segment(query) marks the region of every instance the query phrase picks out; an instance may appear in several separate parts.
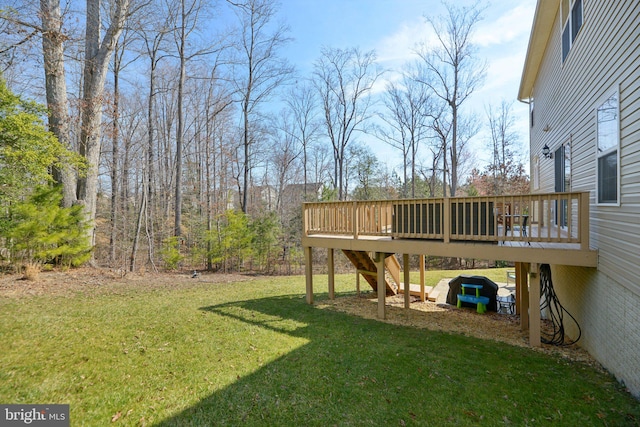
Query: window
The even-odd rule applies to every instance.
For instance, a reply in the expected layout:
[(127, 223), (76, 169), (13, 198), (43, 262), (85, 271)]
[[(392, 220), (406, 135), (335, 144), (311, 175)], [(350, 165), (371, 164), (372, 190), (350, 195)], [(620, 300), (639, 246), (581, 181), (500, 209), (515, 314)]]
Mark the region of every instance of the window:
[[(555, 150), (554, 155), (555, 185), (555, 192), (571, 192), (571, 139), (560, 146)], [(566, 199), (562, 199), (559, 204), (557, 203), (555, 208), (556, 212), (555, 224), (562, 227), (566, 227), (568, 223), (569, 210), (569, 206)]]
[(564, 62), (578, 34), (583, 22), (583, 13), (582, 0), (562, 0), (562, 5), (561, 9), (563, 26), (562, 33), (562, 60)]
[(619, 135), (619, 94), (616, 92), (599, 105), (596, 110), (597, 162), (597, 195), (599, 204), (618, 204), (619, 198)]

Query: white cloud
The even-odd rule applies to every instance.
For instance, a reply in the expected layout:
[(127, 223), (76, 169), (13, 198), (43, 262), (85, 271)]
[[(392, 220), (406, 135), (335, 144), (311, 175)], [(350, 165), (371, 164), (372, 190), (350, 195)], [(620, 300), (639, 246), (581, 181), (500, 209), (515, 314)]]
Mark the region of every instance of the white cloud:
[(433, 38), (433, 32), (431, 28), (421, 16), (412, 21), (403, 23), (396, 31), (378, 42), (375, 48), (378, 54), (378, 59), (380, 63), (384, 63), (401, 64), (415, 58), (415, 52), (418, 45)]
[(495, 19), (481, 21), (477, 30), (474, 36), (474, 42), (480, 46), (485, 47), (507, 43), (524, 36), (528, 37), (530, 29), (531, 20), (535, 10), (535, 4), (530, 2), (519, 5), (507, 11)]

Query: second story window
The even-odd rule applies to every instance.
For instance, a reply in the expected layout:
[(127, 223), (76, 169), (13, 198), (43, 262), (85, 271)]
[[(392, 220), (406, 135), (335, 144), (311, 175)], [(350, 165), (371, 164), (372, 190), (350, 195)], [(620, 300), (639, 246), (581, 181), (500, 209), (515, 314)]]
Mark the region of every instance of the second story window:
[(619, 147), (620, 143), (619, 134), (619, 107), (618, 92), (616, 91), (600, 104), (596, 109), (596, 122), (597, 152), (596, 156), (597, 162), (596, 168), (597, 178), (597, 204), (611, 204), (616, 205), (619, 201)]
[(563, 27), (562, 32), (562, 57), (563, 63), (575, 40), (583, 22), (583, 0), (562, 0), (562, 5), (561, 10)]

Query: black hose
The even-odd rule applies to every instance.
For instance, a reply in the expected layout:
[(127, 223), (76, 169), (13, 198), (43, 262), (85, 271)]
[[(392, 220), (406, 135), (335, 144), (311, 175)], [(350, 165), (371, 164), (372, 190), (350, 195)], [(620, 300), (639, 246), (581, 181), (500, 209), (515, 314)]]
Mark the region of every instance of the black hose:
[[(554, 290), (551, 275), (551, 270), (549, 264), (542, 264), (540, 267), (540, 281), (542, 302), (541, 303), (541, 311), (548, 310), (554, 333), (550, 334), (545, 332), (541, 332), (541, 341), (544, 343), (559, 346), (575, 344), (581, 337), (581, 330), (580, 326), (576, 320), (561, 304)], [(564, 312), (571, 318), (578, 328), (578, 337), (574, 340), (567, 339), (565, 335), (564, 320)]]

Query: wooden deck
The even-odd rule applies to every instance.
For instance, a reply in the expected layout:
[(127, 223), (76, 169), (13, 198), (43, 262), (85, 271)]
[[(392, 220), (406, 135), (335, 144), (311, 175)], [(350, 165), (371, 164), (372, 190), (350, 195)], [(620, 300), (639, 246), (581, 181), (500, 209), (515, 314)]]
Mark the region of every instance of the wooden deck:
[(589, 247), (589, 193), (553, 193), (549, 194), (492, 197), (400, 200), (348, 202), (306, 203), (303, 207), (304, 228), (302, 242), (303, 246), (390, 253), (469, 258), (518, 262), (557, 264), (590, 267), (597, 267), (597, 251)]
[[(447, 198), (346, 202), (304, 203), (303, 208), (303, 232), (302, 243), (305, 254), (307, 303), (313, 303), (313, 248), (328, 249), (329, 297), (334, 297), (334, 250), (342, 250), (349, 256), (358, 253), (357, 270), (378, 293), (378, 317), (385, 318), (385, 295), (402, 290), (405, 296), (405, 307), (410, 308), (410, 295), (421, 291), (409, 284), (409, 272), (406, 267), (400, 280), (400, 265), (394, 255), (401, 255), (404, 267), (409, 265), (409, 254), (463, 258), (514, 262), (516, 274), (516, 307), (523, 329), (529, 328), (531, 346), (540, 346), (540, 298), (539, 265), (544, 264), (597, 267), (597, 251), (589, 246), (589, 193), (553, 193), (511, 196)], [(393, 276), (396, 286), (390, 286), (387, 275)], [(362, 260), (366, 256), (366, 269)]]

